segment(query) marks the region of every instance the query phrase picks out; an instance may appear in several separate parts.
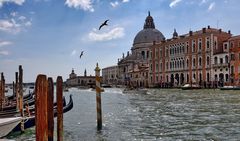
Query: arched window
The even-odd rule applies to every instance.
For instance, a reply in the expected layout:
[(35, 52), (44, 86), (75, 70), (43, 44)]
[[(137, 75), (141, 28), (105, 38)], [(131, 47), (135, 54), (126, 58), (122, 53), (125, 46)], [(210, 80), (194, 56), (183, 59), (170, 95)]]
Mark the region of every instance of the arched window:
[(210, 58), (211, 57), (207, 56), (207, 65), (210, 65)]
[(228, 56), (226, 54), (225, 59), (225, 63), (226, 63), (230, 62), (228, 60)]
[(194, 57), (193, 62), (193, 66), (194, 68), (196, 64), (195, 63), (196, 59)]
[(187, 67), (189, 67), (189, 60), (187, 58)]
[(217, 57), (214, 57), (214, 64), (217, 64)]
[(142, 58), (143, 59), (145, 59), (145, 51), (143, 51), (141, 52)]
[(202, 58), (200, 56), (199, 61), (199, 66), (202, 66)]
[(207, 73), (207, 82), (211, 81), (210, 80), (210, 75), (211, 74)]

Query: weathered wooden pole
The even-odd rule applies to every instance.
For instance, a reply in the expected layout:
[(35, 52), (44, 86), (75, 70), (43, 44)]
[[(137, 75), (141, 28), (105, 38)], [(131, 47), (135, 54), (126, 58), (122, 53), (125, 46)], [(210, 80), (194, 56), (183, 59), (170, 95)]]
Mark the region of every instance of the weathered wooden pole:
[(1, 73), (0, 87), (0, 110), (4, 109), (3, 108), (3, 92), (4, 94), (3, 87), (3, 73)]
[(47, 104), (48, 90), (48, 83), (46, 75), (38, 75), (36, 80), (35, 87), (35, 121), (36, 127), (35, 125), (36, 135), (36, 141), (47, 141), (48, 139), (48, 108)]
[[(21, 116), (24, 117), (23, 102), (23, 70), (21, 65), (19, 65), (19, 108)], [(23, 133), (24, 129), (24, 121), (22, 121), (21, 124), (21, 130)]]
[(15, 87), (14, 85), (15, 89), (15, 93), (17, 105), (16, 108), (18, 111), (20, 109), (19, 102), (19, 87), (18, 76), (18, 72), (15, 72)]
[(62, 84), (63, 86), (63, 81), (61, 76), (58, 76), (57, 79), (57, 94), (56, 92), (57, 96), (57, 141), (63, 141), (63, 99), (62, 101), (63, 95), (63, 89)]
[(54, 106), (53, 104), (54, 100), (54, 87), (53, 80), (52, 78), (48, 78), (48, 104), (47, 102), (48, 108), (48, 141), (53, 141), (54, 139), (54, 108), (53, 110)]
[(102, 128), (102, 116), (101, 101), (101, 93), (100, 78), (100, 68), (98, 66), (98, 62), (95, 69), (96, 81), (96, 101), (97, 117), (97, 130), (101, 130)]
[(5, 103), (5, 80), (3, 72), (1, 75), (2, 79), (2, 102)]
[(16, 97), (15, 88), (15, 82), (13, 81), (12, 85), (13, 93), (13, 97)]

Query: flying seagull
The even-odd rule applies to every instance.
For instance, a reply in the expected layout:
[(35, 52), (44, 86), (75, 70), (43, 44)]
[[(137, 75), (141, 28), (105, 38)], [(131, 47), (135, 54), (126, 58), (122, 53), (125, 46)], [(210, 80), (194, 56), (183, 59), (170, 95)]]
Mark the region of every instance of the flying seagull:
[(106, 23), (110, 20), (105, 20), (104, 23), (103, 23), (100, 25), (99, 30), (104, 26), (109, 25)]
[(83, 55), (83, 52), (85, 51), (81, 51), (80, 58), (80, 60)]

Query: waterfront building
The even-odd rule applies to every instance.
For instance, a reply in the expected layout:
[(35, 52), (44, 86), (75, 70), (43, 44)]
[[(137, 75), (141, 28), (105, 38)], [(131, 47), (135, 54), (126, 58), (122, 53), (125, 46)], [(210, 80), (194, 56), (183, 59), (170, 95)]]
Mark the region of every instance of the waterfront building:
[[(127, 52), (126, 56), (123, 54), (121, 59), (118, 60), (118, 64), (116, 68), (118, 71), (117, 84), (128, 85), (136, 87), (179, 87), (185, 84), (196, 84), (202, 86), (200, 87), (209, 88), (220, 87), (226, 85), (240, 85), (240, 36), (232, 36), (231, 31), (230, 30), (226, 32), (219, 29), (208, 26), (196, 31), (190, 31), (185, 34), (179, 35), (175, 28), (171, 39), (165, 39), (164, 35), (158, 30), (155, 27), (154, 21), (149, 11), (148, 16), (147, 16), (142, 30), (138, 32), (133, 41), (133, 45), (131, 48), (131, 53)], [(104, 74), (106, 77), (106, 81), (110, 80), (112, 74)]]
[(160, 43), (155, 43), (151, 48), (151, 56), (149, 60), (150, 66), (149, 72), (150, 78), (151, 86), (159, 86), (163, 87), (170, 86), (181, 86), (187, 83), (191, 84), (195, 83), (200, 85), (204, 87), (215, 87), (224, 85), (229, 82), (229, 53), (228, 40), (231, 39), (231, 35), (230, 31), (224, 32), (220, 29), (211, 28), (209, 25), (207, 28), (201, 28), (203, 29), (194, 32), (190, 30), (188, 34), (180, 35), (179, 37), (175, 29), (172, 39), (165, 40)]
[(138, 32), (134, 39), (133, 44), (131, 48), (131, 53), (128, 52), (126, 56), (123, 54), (122, 58), (118, 61), (119, 76), (118, 80), (120, 84), (130, 85), (136, 87), (140, 87), (145, 86), (143, 87), (148, 87), (148, 71), (149, 65), (148, 61), (150, 56), (150, 46), (154, 45), (153, 44), (153, 41), (158, 42), (162, 41), (165, 38), (161, 32), (157, 29), (155, 27), (154, 21), (152, 17), (148, 11), (148, 16), (146, 17), (144, 25), (142, 30)]
[(119, 76), (118, 71), (118, 66), (116, 65), (114, 66), (107, 67), (102, 69), (102, 73), (103, 81), (102, 83), (112, 85), (117, 85), (118, 83), (118, 74)]
[(240, 86), (240, 35), (236, 36), (234, 36), (228, 40), (229, 48), (230, 64), (230, 85), (236, 85)]
[[(65, 84), (66, 82), (66, 86), (73, 87), (79, 86), (90, 87), (95, 87), (96, 81), (96, 77), (94, 76), (90, 76), (92, 75), (87, 76), (87, 72), (85, 69), (84, 74), (83, 76), (77, 76), (77, 75), (74, 71), (74, 69), (71, 70), (73, 71), (69, 74), (69, 78), (66, 80)], [(101, 78), (102, 80), (102, 77)]]

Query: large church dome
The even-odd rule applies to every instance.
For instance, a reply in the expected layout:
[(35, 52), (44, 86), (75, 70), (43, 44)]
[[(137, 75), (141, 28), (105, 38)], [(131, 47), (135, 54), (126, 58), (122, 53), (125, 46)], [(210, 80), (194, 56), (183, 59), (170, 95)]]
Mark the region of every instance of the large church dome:
[(147, 17), (146, 18), (143, 30), (142, 30), (135, 36), (133, 44), (134, 45), (141, 43), (152, 43), (154, 41), (158, 42), (162, 41), (165, 37), (163, 35), (159, 30), (155, 29), (155, 25), (154, 24), (153, 19), (150, 14), (150, 12), (149, 12)]

